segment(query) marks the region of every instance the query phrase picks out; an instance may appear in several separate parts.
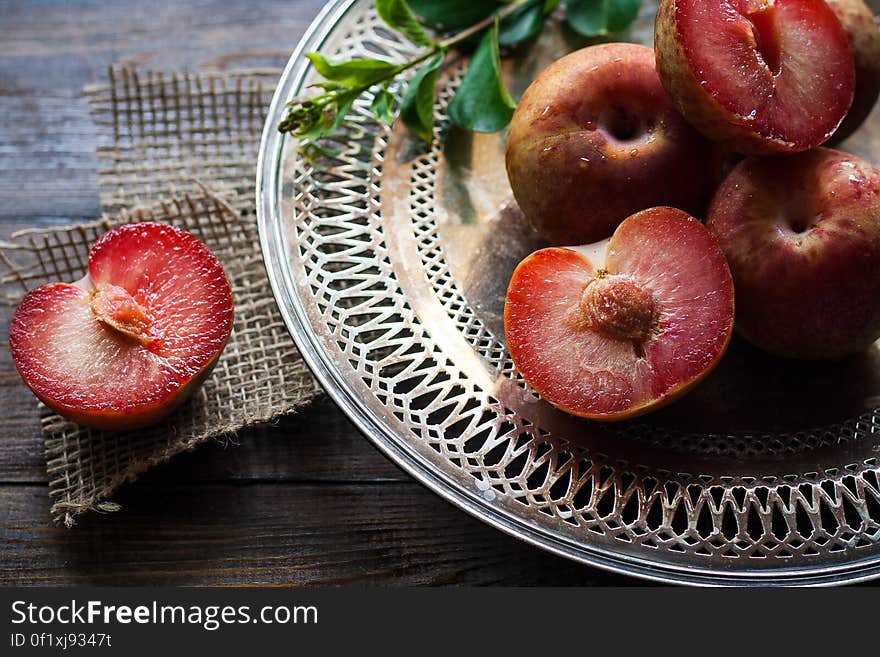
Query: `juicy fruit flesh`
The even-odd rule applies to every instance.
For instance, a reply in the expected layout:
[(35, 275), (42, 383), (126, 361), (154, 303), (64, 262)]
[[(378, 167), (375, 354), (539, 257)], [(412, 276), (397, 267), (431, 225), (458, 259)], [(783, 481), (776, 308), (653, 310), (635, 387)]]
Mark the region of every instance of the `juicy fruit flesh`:
[(818, 145), (832, 134), (843, 119), (852, 101), (854, 84), (854, 68), (846, 37), (838, 21), (822, 0), (677, 0), (675, 16), (682, 45), (697, 82), (742, 124), (751, 125), (766, 138), (799, 148)]
[(81, 413), (133, 415), (165, 404), (212, 364), (224, 347), (232, 327), (232, 300), (229, 284), (218, 261), (197, 239), (183, 231), (159, 224), (147, 223), (122, 226), (104, 235), (90, 251), (88, 277), (76, 285), (60, 283), (45, 285), (28, 294), (15, 312), (10, 328), (10, 344), (17, 367), (35, 394), (56, 411), (73, 413), (82, 422)]
[[(520, 373), (547, 401), (572, 414), (598, 419), (623, 419), (654, 408), (692, 386), (712, 368), (726, 347), (733, 327), (733, 290), (729, 270), (720, 249), (703, 226), (687, 214), (671, 208), (656, 208), (636, 214), (623, 222), (609, 242), (603, 263), (592, 261), (584, 249), (550, 248), (535, 252), (519, 265), (510, 283), (505, 310), (505, 327), (509, 351)], [(605, 287), (605, 307), (598, 312), (588, 289), (597, 283)], [(637, 317), (624, 319), (626, 311), (633, 311)], [(605, 321), (600, 328), (593, 321), (598, 317)], [(583, 321), (571, 321), (578, 313)]]
[[(89, 294), (77, 286), (58, 283), (38, 288), (23, 301), (16, 313), (17, 320), (11, 328), (15, 335), (14, 350), (22, 375), (39, 397), (51, 405), (55, 403), (71, 408), (111, 409), (119, 406), (138, 405), (129, 398), (137, 392), (140, 403), (149, 403), (176, 389), (175, 376), (168, 376), (166, 363), (134, 341), (97, 319), (91, 308)], [(171, 389), (163, 390), (154, 383), (166, 379)]]

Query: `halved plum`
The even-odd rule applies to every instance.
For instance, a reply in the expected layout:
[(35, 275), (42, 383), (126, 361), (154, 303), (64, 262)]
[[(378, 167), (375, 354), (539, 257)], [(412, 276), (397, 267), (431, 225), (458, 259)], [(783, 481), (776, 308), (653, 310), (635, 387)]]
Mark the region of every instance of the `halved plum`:
[(731, 336), (734, 317), (733, 284), (727, 262), (716, 241), (699, 221), (682, 211), (665, 206), (642, 211), (626, 219), (610, 239), (592, 246), (542, 249), (528, 256), (515, 270), (508, 288), (504, 315), (507, 346), (515, 364), (524, 378), (547, 402), (573, 415), (599, 420), (622, 420), (659, 408), (692, 388), (709, 373), (723, 355)]
[(10, 323), (9, 340), (14, 363), (25, 382), (40, 400), (64, 417), (88, 426), (109, 430), (132, 429), (156, 422), (195, 390), (219, 357), (232, 331), (233, 303), (230, 285), (218, 260), (210, 250), (189, 233), (167, 225), (145, 222), (119, 226), (102, 236), (90, 250), (87, 275), (75, 284), (51, 283), (30, 291), (18, 306)]
[(830, 138), (844, 119), (854, 98), (855, 69), (846, 34), (834, 13), (823, 0), (662, 0), (655, 24), (655, 44), (659, 77), (680, 111), (692, 125), (730, 150), (748, 154), (770, 154), (810, 150)]

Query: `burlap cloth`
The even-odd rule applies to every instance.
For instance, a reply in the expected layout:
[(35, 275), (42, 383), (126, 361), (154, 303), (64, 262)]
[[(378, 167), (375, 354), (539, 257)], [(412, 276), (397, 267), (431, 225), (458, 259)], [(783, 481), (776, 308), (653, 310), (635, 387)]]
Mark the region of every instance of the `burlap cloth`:
[(110, 227), (124, 222), (150, 220), (172, 223), (195, 234), (216, 253), (231, 281), (235, 303), (235, 321), (232, 337), (211, 376), (189, 402), (160, 425), (136, 432), (108, 433), (82, 428), (41, 407), (53, 521), (72, 527), (76, 516), (90, 510), (111, 511), (120, 508), (109, 499), (122, 483), (133, 480), (150, 467), (213, 438), (226, 439), (243, 427), (267, 422), (304, 406), (320, 391), (300, 357), (278, 313), (261, 258), (255, 214), (254, 177), (260, 134), (278, 71), (219, 74), (165, 75), (122, 68), (110, 70), (108, 83), (85, 89), (97, 130), (101, 205), (106, 215), (93, 223), (43, 230), (22, 231), (0, 246), (0, 279), (4, 301), (13, 307), (27, 290), (49, 281), (74, 281), (84, 276), (89, 246)]

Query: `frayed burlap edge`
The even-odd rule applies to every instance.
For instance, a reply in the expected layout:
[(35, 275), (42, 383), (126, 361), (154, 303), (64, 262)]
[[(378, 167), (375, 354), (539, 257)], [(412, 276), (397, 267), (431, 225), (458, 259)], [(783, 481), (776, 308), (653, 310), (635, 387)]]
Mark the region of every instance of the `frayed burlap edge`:
[(195, 234), (217, 254), (232, 284), (236, 310), (232, 338), (209, 378), (187, 403), (158, 426), (137, 432), (107, 433), (80, 427), (43, 408), (42, 415), (53, 520), (72, 527), (77, 516), (88, 511), (115, 511), (120, 507), (109, 499), (122, 483), (132, 481), (148, 469), (213, 438), (233, 442), (240, 428), (270, 422), (309, 403), (321, 391), (299, 355), (277, 311), (261, 257), (255, 213), (254, 178), (260, 136), (278, 71), (181, 74), (111, 67), (107, 82), (85, 88), (85, 93), (97, 131), (100, 197), (105, 216), (98, 221), (65, 227), (22, 231), (0, 246), (0, 282), (7, 302), (14, 304), (31, 288), (49, 281), (74, 281), (84, 276), (89, 248), (107, 229), (125, 222), (151, 220), (171, 223)]
[[(95, 431), (72, 423), (43, 408), (42, 428), (45, 440), (53, 521), (72, 526), (77, 516), (88, 511), (116, 511), (120, 507), (109, 499), (122, 483), (133, 481), (149, 468), (210, 439), (234, 440), (240, 428), (270, 422), (309, 403), (320, 390), (298, 353), (278, 313), (263, 266), (253, 209), (252, 178), (241, 178), (235, 167), (244, 167), (246, 156), (239, 154), (236, 166), (223, 170), (218, 183), (201, 167), (180, 165), (180, 187), (195, 191), (176, 195), (147, 208), (123, 209), (94, 222), (44, 230), (27, 230), (14, 234), (10, 243), (0, 244), (0, 261), (6, 270), (0, 277), (7, 302), (16, 303), (27, 290), (50, 280), (72, 281), (84, 276), (89, 246), (110, 227), (132, 221), (159, 221), (174, 224), (195, 234), (213, 250), (223, 264), (232, 285), (237, 315), (231, 339), (210, 377), (192, 399), (160, 425), (136, 432), (114, 433)], [(115, 191), (109, 206), (115, 208), (154, 197), (153, 188), (138, 188), (138, 193), (127, 196), (114, 184)], [(130, 150), (147, 149), (155, 156), (155, 147), (133, 142), (120, 160), (131, 162)], [(207, 187), (215, 183), (223, 189), (219, 193)], [(196, 179), (196, 173), (208, 176), (207, 182)], [(255, 123), (253, 138), (258, 140)]]
[(89, 430), (43, 409), (42, 427), (45, 440), (53, 520), (72, 526), (75, 516), (90, 510), (109, 511), (119, 508), (107, 500), (123, 482), (134, 480), (147, 469), (212, 438), (231, 439), (241, 427), (266, 423), (303, 407), (319, 392), (318, 388), (291, 341), (276, 308), (262, 266), (254, 224), (240, 218), (226, 202), (207, 191), (200, 196), (186, 195), (149, 209), (141, 209), (89, 223), (47, 230), (26, 230), (12, 236), (12, 243), (3, 245), (0, 256), (7, 270), (0, 278), (8, 302), (15, 304), (26, 290), (48, 280), (75, 280), (84, 276), (89, 246), (102, 234), (114, 226), (133, 221), (158, 221), (173, 224), (195, 234), (215, 252), (225, 269), (232, 285), (236, 311), (233, 335), (211, 375), (193, 398), (160, 425), (136, 432), (112, 433)]

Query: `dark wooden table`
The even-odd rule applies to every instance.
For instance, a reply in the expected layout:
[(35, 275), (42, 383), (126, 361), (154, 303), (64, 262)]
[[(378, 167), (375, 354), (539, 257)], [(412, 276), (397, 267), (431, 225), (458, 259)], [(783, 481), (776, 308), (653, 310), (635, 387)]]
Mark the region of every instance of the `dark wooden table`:
[[(85, 516), (71, 531), (51, 525), (45, 464), (35, 399), (19, 380), (4, 342), (0, 358), (0, 584), (204, 585), (221, 584), (316, 584), (399, 585), (445, 584), (566, 585), (634, 584), (639, 582), (556, 558), (495, 531), (438, 498), (386, 461), (326, 398), (275, 427), (241, 433), (235, 446), (208, 445), (158, 468), (134, 484), (126, 485), (115, 499), (123, 508), (118, 514)], [(125, 61), (152, 68), (216, 69), (263, 62), (281, 66), (320, 7), (321, 0), (0, 0), (0, 240), (18, 229), (93, 219), (100, 214), (93, 130), (81, 92), (84, 84), (102, 80), (108, 65)], [(0, 339), (5, 340), (9, 311), (0, 313)]]

